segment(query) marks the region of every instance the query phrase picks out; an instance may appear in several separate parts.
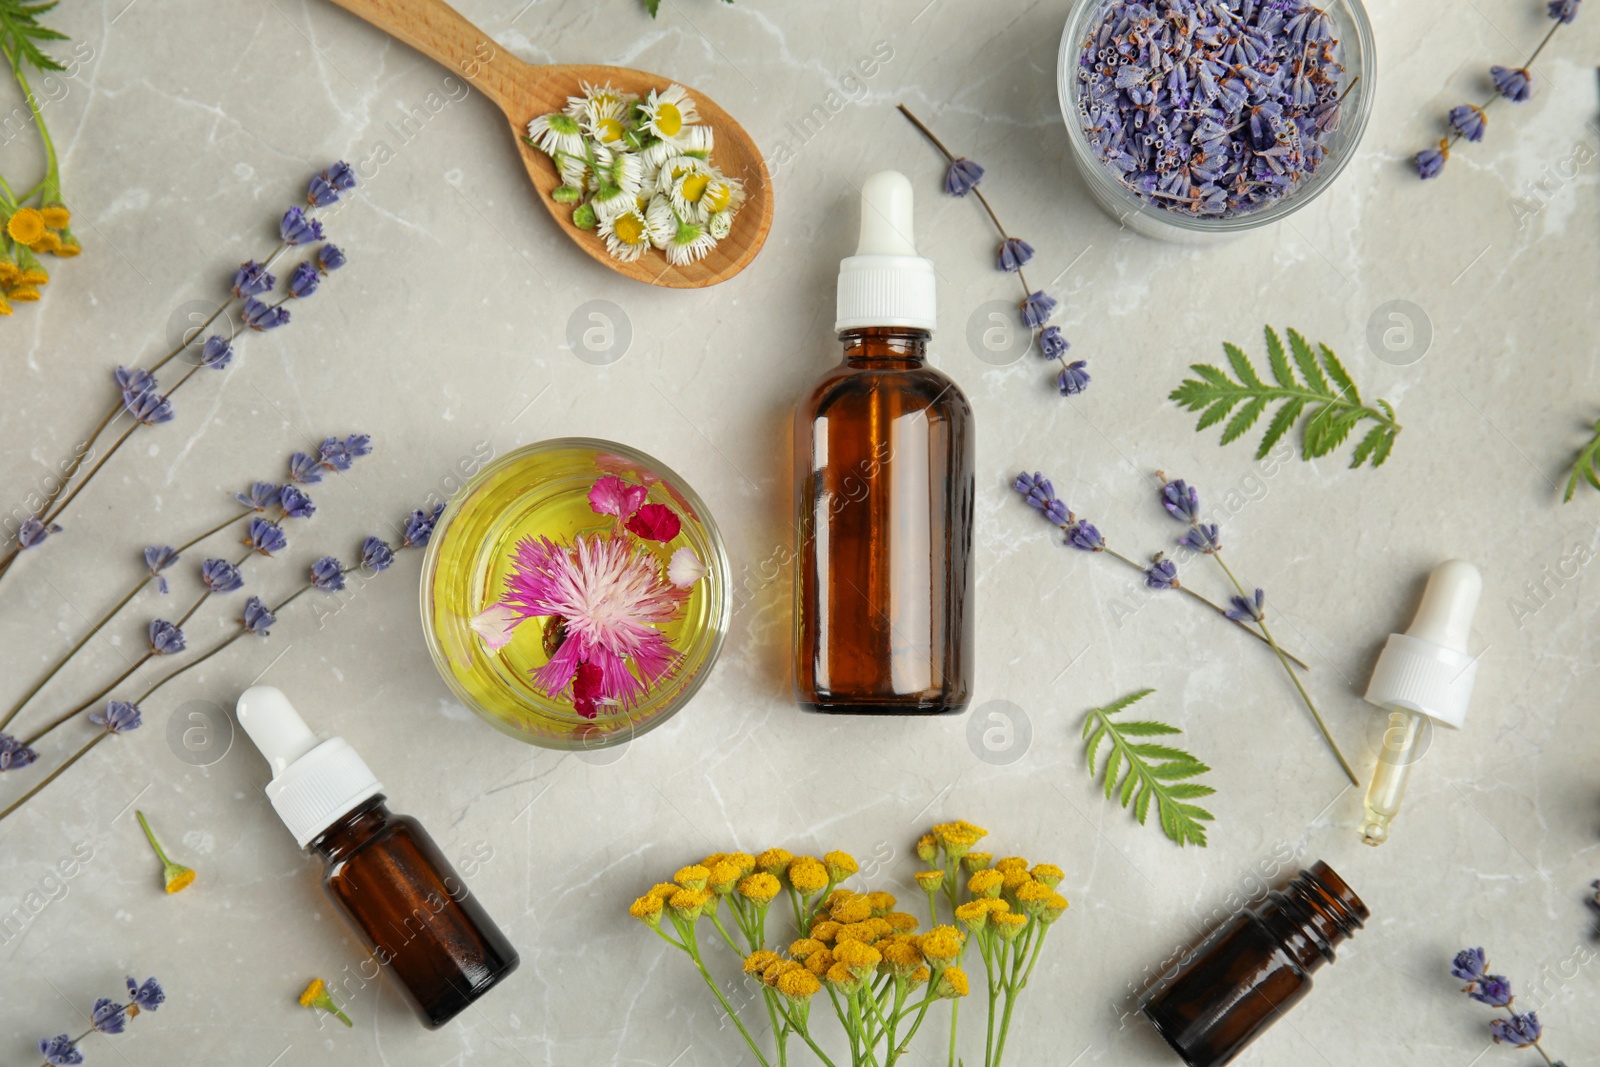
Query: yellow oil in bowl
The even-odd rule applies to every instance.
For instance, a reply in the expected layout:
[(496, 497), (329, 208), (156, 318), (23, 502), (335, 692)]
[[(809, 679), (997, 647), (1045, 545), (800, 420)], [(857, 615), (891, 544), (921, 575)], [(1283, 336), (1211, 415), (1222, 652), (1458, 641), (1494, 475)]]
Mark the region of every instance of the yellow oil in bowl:
[[(664, 722), (690, 699), (709, 673), (725, 637), (731, 606), (729, 569), (722, 541), (704, 503), (676, 473), (643, 453), (609, 441), (565, 437), (531, 445), (505, 455), (480, 471), (449, 503), (431, 539), (423, 567), (421, 591), (422, 625), (437, 669), (458, 698), (497, 729), (523, 741), (551, 748), (578, 750), (620, 744)], [(552, 621), (534, 618), (517, 626), (505, 647), (491, 651), (469, 621), (504, 596), (517, 544), (541, 536), (568, 547), (579, 534), (592, 538), (610, 533), (616, 520), (593, 510), (588, 495), (597, 480), (608, 475), (649, 488), (645, 503), (665, 505), (678, 515), (682, 527), (670, 542), (642, 541), (664, 571), (673, 552), (687, 545), (706, 567), (706, 574), (693, 584), (679, 617), (658, 626), (677, 656), (674, 666), (630, 706), (602, 703), (593, 719), (578, 714), (569, 698), (547, 694), (536, 685), (533, 672), (547, 663), (560, 638)]]

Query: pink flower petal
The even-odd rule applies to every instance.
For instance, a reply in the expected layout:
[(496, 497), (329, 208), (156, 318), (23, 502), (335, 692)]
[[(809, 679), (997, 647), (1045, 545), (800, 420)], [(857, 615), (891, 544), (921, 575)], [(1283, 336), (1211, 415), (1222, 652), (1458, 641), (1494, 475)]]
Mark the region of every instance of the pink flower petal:
[(640, 509), (648, 493), (648, 487), (631, 484), (615, 476), (608, 475), (596, 480), (588, 495), (592, 510), (598, 513), (614, 515), (625, 521)]
[(524, 620), (525, 616), (504, 602), (496, 602), (469, 620), (470, 627), (479, 634), (487, 648), (493, 651), (501, 649), (511, 641), (515, 626)]

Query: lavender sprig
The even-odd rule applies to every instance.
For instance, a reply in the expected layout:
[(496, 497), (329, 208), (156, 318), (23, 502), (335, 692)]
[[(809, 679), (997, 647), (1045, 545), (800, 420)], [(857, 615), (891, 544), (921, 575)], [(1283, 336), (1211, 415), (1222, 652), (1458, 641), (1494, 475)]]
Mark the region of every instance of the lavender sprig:
[(77, 1045), (94, 1032), (110, 1035), (121, 1034), (129, 1021), (144, 1011), (155, 1012), (167, 997), (156, 978), (150, 977), (142, 984), (129, 975), (126, 982), (130, 1004), (121, 1004), (110, 998), (98, 998), (94, 1003), (91, 1012), (91, 1026), (74, 1039), (65, 1033), (39, 1040), (38, 1048), (44, 1059), (43, 1067), (72, 1067), (85, 1061)]
[(1535, 49), (1519, 67), (1491, 66), (1489, 76), (1495, 92), (1480, 105), (1464, 104), (1453, 107), (1447, 115), (1450, 133), (1440, 139), (1437, 146), (1418, 153), (1412, 161), (1420, 179), (1426, 180), (1438, 177), (1450, 156), (1451, 150), (1463, 140), (1475, 143), (1483, 140), (1488, 122), (1487, 110), (1503, 98), (1514, 103), (1523, 103), (1531, 97), (1533, 86), (1532, 66), (1560, 28), (1574, 21), (1581, 7), (1581, 0), (1546, 0), (1547, 13), (1554, 23)]
[[(224, 369), (233, 362), (233, 341), (247, 329), (266, 330), (288, 323), (289, 312), (282, 304), (311, 295), (317, 284), (307, 282), (306, 270), (315, 270), (319, 279), (344, 264), (346, 256), (338, 249), (325, 244), (295, 269), (290, 289), (274, 304), (256, 298), (269, 292), (277, 281), (267, 268), (290, 247), (323, 239), (322, 224), (303, 209), (293, 206), (279, 222), (280, 242), (263, 261), (248, 261), (236, 272), (228, 295), (197, 329), (147, 370), (117, 371), (122, 394), (98, 422), (63, 469), (62, 477), (18, 528), (17, 542), (0, 557), (0, 578), (9, 572), (22, 550), (34, 547), (60, 528), (54, 521), (140, 426), (157, 424), (172, 419), (171, 396), (201, 369)], [(212, 334), (200, 344), (198, 360), (169, 391), (157, 393), (155, 373), (192, 346), (235, 302), (240, 302), (242, 325), (225, 336)], [(339, 200), (339, 192), (355, 187), (353, 169), (341, 162), (314, 176), (307, 196), (314, 210)], [(130, 415), (131, 423), (79, 479), (82, 465), (95, 455), (95, 444), (122, 414)]]
[[(343, 587), (342, 577), (361, 566), (341, 566), (334, 557), (322, 557), (309, 569), (306, 582), (274, 606), (269, 606), (258, 597), (250, 597), (240, 618), (238, 629), (198, 658), (177, 667), (151, 684), (133, 701), (111, 701), (104, 710), (90, 715), (89, 721), (102, 728), (96, 735), (40, 781), (0, 812), (0, 823), (40, 792), (107, 737), (137, 729), (142, 723), (142, 706), (154, 694), (174, 679), (221, 653), (245, 636), (267, 637), (283, 610), (308, 591), (336, 592)], [(413, 511), (406, 521), (401, 543), (393, 548), (376, 538), (367, 538), (362, 547), (363, 558), (376, 558), (380, 554), (374, 542), (382, 545), (387, 555), (383, 567), (368, 572), (374, 576), (389, 567), (395, 554), (410, 549), (419, 549), (427, 546), (443, 508), (442, 503), (429, 511)], [(341, 580), (336, 581), (330, 576), (330, 566), (338, 571)]]
[[(176, 550), (162, 545), (145, 549), (145, 561), (150, 572), (34, 685), (0, 722), (0, 729), (7, 725), (52, 677), (151, 581), (160, 581), (164, 593), (166, 580), (161, 572), (178, 560), (181, 552), (232, 524), (249, 519), (243, 543), (250, 547), (235, 560), (207, 559), (198, 571), (205, 591), (172, 626), (179, 634), (178, 648), (168, 639), (159, 650), (152, 635), (151, 649), (102, 690), (27, 738), (21, 745), (29, 746), (98, 702), (157, 655), (182, 652), (181, 628), (213, 594), (233, 592), (244, 584), (239, 569), (252, 555), (270, 555), (287, 545), (280, 523), (290, 518), (309, 518), (317, 508), (299, 485), (320, 482), (325, 472), (349, 470), (354, 460), (371, 452), (370, 436), (357, 433), (342, 438), (332, 437), (323, 440), (314, 458), (297, 451), (289, 460), (290, 480), (283, 484), (259, 481), (234, 499), (246, 509), (191, 539)], [(273, 518), (266, 517), (269, 508), (276, 512)]]
[(1069, 363), (1065, 358), (1071, 344), (1062, 336), (1059, 327), (1048, 325), (1048, 321), (1057, 305), (1057, 300), (1040, 290), (1031, 289), (1022, 267), (1034, 256), (1033, 246), (1023, 239), (1010, 235), (978, 185), (985, 173), (983, 168), (971, 160), (955, 157), (931, 130), (902, 104), (897, 108), (949, 162), (944, 187), (948, 194), (964, 198), (969, 192), (976, 196), (1002, 240), (997, 253), (997, 269), (1016, 275), (1024, 297), (1018, 307), (1025, 326), (1034, 333), (1036, 343), (1043, 358), (1056, 361), (1061, 368), (1057, 378), (1057, 390), (1063, 396), (1072, 396), (1083, 392), (1091, 381), (1084, 359)]
[(1451, 974), (1467, 983), (1462, 990), (1473, 1000), (1507, 1012), (1506, 1017), (1493, 1019), (1490, 1024), (1491, 1035), (1496, 1043), (1506, 1043), (1518, 1048), (1534, 1048), (1550, 1067), (1564, 1067), (1561, 1061), (1553, 1060), (1540, 1044), (1543, 1034), (1542, 1025), (1535, 1011), (1521, 1013), (1511, 1010), (1515, 998), (1509, 980), (1503, 976), (1487, 973), (1488, 961), (1482, 947), (1463, 949), (1455, 956), (1451, 966)]
[[(1065, 534), (1067, 544), (1082, 551), (1099, 553), (1141, 573), (1148, 587), (1157, 590), (1175, 589), (1225, 618), (1232, 618), (1227, 609), (1180, 583), (1176, 575), (1176, 566), (1158, 553), (1147, 568), (1107, 545), (1101, 532), (1090, 523), (1078, 519), (1056, 495), (1051, 481), (1038, 472), (1031, 474), (1024, 472), (1013, 482), (1013, 488), (1026, 502)], [(1233, 619), (1240, 629), (1264, 644), (1270, 644), (1258, 630)], [(1310, 669), (1303, 660), (1289, 654), (1290, 659), (1304, 669)]]
[(1267, 625), (1264, 592), (1257, 587), (1252, 594), (1237, 578), (1222, 556), (1222, 543), (1218, 526), (1200, 522), (1201, 512), (1197, 491), (1182, 480), (1169, 481), (1163, 472), (1157, 470), (1156, 474), (1162, 484), (1161, 501), (1169, 516), (1190, 527), (1179, 543), (1198, 553), (1211, 556), (1227, 576), (1237, 593), (1232, 599), (1232, 609), (1224, 612), (1237, 623), (1253, 625), (1272, 648), (1310, 713), (1329, 748), (1352, 784), (1359, 786), (1360, 782), (1336, 743), (1312, 699)]

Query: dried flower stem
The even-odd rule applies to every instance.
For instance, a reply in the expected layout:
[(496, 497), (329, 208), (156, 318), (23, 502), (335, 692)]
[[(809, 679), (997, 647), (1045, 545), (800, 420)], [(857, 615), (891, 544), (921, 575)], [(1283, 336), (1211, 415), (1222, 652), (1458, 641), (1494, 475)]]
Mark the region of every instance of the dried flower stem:
[[(1360, 786), (1361, 782), (1343, 755), (1306, 689), (1291, 667), (1285, 655), (1273, 637), (1264, 619), (1258, 619), (1256, 624), (1280, 661), (1314, 720), (1326, 743), (1350, 781), (1353, 785)], [(1238, 591), (1240, 597), (1249, 600), (1250, 595), (1225, 562), (1219, 550), (1210, 553)]]
[[(1205, 596), (1179, 583), (1175, 583), (1173, 587), (1178, 591), (1205, 605), (1247, 634), (1272, 648), (1272, 643), (1264, 634), (1241, 622), (1228, 616), (1226, 609)], [(1147, 570), (1134, 560), (1107, 546), (1102, 550), (1106, 555), (1119, 561), (1143, 574)], [(1305, 661), (1291, 653), (1281, 653), (1302, 669), (1309, 670), (1309, 666)]]
[(5, 809), (0, 811), (0, 822), (2, 822), (26, 802), (45, 788), (104, 739), (113, 733), (107, 729), (102, 731)]

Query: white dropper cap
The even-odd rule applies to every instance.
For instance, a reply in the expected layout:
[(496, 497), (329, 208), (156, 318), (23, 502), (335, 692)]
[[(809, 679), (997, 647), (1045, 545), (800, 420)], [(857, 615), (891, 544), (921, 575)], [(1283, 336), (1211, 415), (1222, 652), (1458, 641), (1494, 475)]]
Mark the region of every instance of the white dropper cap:
[(238, 720), (271, 767), (273, 776), (265, 790), (275, 810), (303, 849), (333, 823), (381, 791), (382, 786), (358, 754), (341, 737), (319, 742), (282, 692), (273, 686), (253, 686), (241, 695), (236, 706)]
[(877, 326), (907, 327), (932, 331), (936, 324), (936, 276), (931, 262), (917, 255), (913, 239), (913, 191), (909, 180), (897, 171), (881, 171), (870, 176), (862, 186), (860, 234), (856, 254), (841, 261), (837, 292), (836, 331)]
[(1365, 699), (1379, 706), (1394, 706), (1425, 714), (1441, 724), (1459, 728), (1463, 723), (1475, 679), (1477, 661), (1467, 651), (1473, 617), (1482, 591), (1482, 579), (1476, 567), (1463, 560), (1449, 560), (1438, 565), (1430, 575), (1423, 599), (1406, 634), (1390, 634), (1372, 675)]

